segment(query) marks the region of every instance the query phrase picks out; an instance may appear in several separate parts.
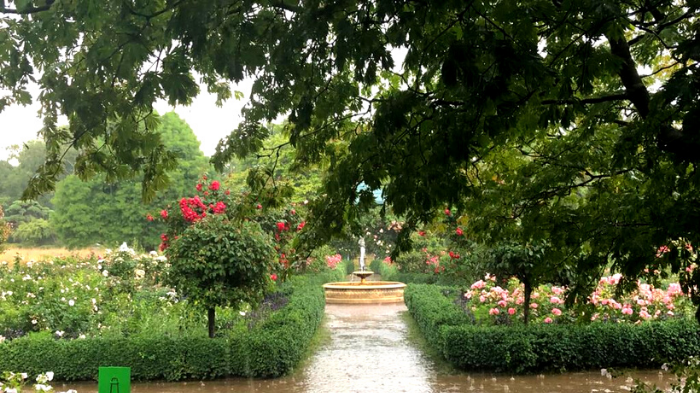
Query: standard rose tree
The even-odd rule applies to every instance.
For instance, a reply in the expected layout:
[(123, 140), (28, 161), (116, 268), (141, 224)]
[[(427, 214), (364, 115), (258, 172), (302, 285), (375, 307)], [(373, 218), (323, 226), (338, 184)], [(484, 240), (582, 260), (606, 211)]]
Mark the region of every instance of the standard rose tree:
[(183, 295), (191, 299), (193, 304), (207, 310), (209, 337), (213, 337), (215, 332), (215, 307), (237, 306), (243, 303), (256, 303), (262, 298), (271, 281), (270, 271), (274, 270), (275, 258), (274, 244), (257, 222), (232, 220), (221, 214), (213, 214), (205, 217), (187, 228), (166, 250), (171, 265), (167, 281)]
[(209, 181), (205, 176), (194, 188), (196, 196), (183, 198), (157, 213), (150, 214), (145, 218), (150, 222), (158, 217), (167, 223), (168, 231), (162, 234), (160, 250), (165, 252), (171, 264), (166, 282), (175, 288), (178, 292), (192, 300), (192, 304), (208, 311), (209, 336), (214, 337), (215, 307), (239, 306), (243, 303), (256, 304), (279, 278), (285, 279), (296, 266), (297, 259), (292, 244), (297, 234), (303, 230), (304, 224), (295, 209), (266, 209), (260, 204), (255, 196), (248, 194), (233, 195), (228, 189), (223, 189), (219, 181)]

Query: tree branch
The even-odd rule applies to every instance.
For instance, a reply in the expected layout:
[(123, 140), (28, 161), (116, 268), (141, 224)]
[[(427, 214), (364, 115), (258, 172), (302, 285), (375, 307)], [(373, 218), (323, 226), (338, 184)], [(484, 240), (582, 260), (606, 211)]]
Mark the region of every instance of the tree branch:
[(627, 93), (627, 97), (633, 104), (642, 118), (645, 118), (649, 113), (649, 109), (650, 95), (639, 74), (636, 69), (636, 65), (631, 55), (629, 44), (624, 38), (620, 39), (613, 39), (609, 36), (607, 36), (610, 46), (612, 54), (623, 60), (618, 72)]
[(629, 99), (626, 93), (620, 93), (607, 96), (595, 97), (588, 98), (584, 99), (578, 99), (556, 100), (544, 100), (540, 103), (547, 105), (552, 105), (581, 104), (591, 104), (607, 102), (612, 101), (616, 101)]

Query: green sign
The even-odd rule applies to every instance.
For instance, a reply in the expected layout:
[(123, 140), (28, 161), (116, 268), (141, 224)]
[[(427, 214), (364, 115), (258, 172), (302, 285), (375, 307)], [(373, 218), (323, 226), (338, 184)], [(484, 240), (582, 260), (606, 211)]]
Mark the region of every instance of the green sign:
[(98, 378), (98, 393), (130, 393), (130, 367), (99, 367)]

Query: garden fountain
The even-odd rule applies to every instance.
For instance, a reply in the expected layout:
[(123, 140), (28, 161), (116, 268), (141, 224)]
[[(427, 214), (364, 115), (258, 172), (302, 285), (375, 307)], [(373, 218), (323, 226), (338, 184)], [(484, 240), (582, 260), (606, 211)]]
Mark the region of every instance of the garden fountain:
[(360, 278), (360, 282), (332, 282), (324, 285), (325, 296), (327, 304), (373, 304), (396, 303), (404, 303), (403, 295), (406, 284), (398, 282), (378, 281), (365, 281), (374, 273), (365, 269), (365, 244), (364, 240), (361, 236), (358, 241), (360, 248), (360, 256), (359, 260), (360, 270), (351, 274)]
[(404, 300), (403, 295), (406, 284), (398, 282), (380, 281), (367, 281), (366, 279), (374, 273), (370, 271), (361, 270), (351, 273), (355, 276), (360, 278), (360, 282), (332, 282), (324, 285), (325, 296), (327, 304), (374, 304), (397, 303), (403, 303)]

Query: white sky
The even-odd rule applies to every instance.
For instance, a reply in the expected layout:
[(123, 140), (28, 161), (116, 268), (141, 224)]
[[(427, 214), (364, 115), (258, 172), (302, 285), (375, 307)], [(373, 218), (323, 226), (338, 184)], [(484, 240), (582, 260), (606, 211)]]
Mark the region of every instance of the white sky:
[[(205, 155), (210, 156), (214, 153), (217, 143), (235, 129), (242, 119), (240, 115), (241, 110), (248, 100), (253, 83), (253, 79), (247, 79), (231, 89), (240, 91), (244, 93), (244, 98), (239, 101), (232, 98), (219, 107), (215, 106), (216, 96), (207, 92), (205, 86), (201, 86), (201, 94), (195, 98), (190, 106), (177, 106), (174, 111), (190, 125), (201, 144), (201, 149)], [(36, 102), (30, 106), (24, 107), (17, 105), (10, 106), (0, 113), (0, 160), (7, 158), (7, 147), (14, 145), (20, 145), (30, 140), (37, 139), (37, 133), (42, 126), (42, 120), (38, 115), (40, 105)], [(174, 109), (165, 102), (160, 99), (155, 105), (155, 109), (162, 115)], [(34, 85), (29, 89), (32, 96), (36, 98), (39, 92), (38, 86)], [(0, 95), (4, 95), (4, 91), (0, 90)], [(63, 119), (64, 125), (67, 120)]]

